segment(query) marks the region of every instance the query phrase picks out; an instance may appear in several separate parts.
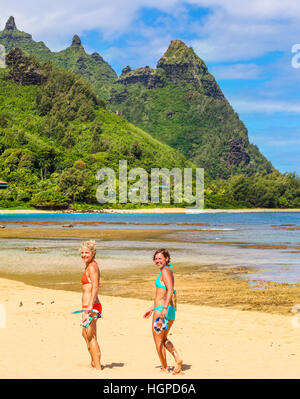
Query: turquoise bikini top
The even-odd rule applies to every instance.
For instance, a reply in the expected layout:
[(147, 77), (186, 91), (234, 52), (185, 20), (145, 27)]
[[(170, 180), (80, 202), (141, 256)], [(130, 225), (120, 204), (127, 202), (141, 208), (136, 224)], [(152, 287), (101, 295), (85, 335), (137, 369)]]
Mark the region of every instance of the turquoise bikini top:
[[(159, 288), (167, 289), (166, 286), (161, 283), (161, 271), (155, 281), (155, 285), (158, 289)], [(173, 269), (173, 266), (170, 264), (169, 264), (162, 268), (163, 271), (166, 267), (170, 267), (170, 269)], [(173, 291), (176, 296), (176, 291), (175, 290)]]

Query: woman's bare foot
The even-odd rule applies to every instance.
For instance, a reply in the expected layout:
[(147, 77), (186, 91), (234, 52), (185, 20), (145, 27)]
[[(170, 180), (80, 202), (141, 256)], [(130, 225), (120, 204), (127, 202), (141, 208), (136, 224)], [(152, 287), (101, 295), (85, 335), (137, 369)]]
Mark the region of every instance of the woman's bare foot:
[(168, 368), (161, 368), (160, 372), (162, 373), (169, 374), (169, 372)]
[(174, 375), (181, 374), (185, 374), (182, 371), (182, 363), (183, 363), (182, 359), (179, 359), (176, 363), (176, 365), (172, 373)]
[(102, 369), (101, 365), (97, 365), (96, 367), (93, 361), (91, 361), (91, 367), (98, 370), (102, 370)]

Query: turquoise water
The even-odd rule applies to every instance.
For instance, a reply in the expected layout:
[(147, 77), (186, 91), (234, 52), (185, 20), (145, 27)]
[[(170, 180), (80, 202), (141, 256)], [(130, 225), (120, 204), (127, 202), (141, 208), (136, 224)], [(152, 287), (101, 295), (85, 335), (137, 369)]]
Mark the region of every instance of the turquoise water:
[[(283, 282), (294, 284), (300, 282), (300, 213), (288, 212), (284, 213), (231, 213), (175, 214), (82, 214), (0, 215), (0, 224), (10, 227), (35, 227), (46, 228), (72, 224), (74, 228), (91, 228), (91, 239), (93, 229), (151, 229), (172, 230), (172, 233), (164, 236), (159, 240), (154, 239), (143, 241), (105, 241), (97, 240), (101, 258), (116, 261), (116, 266), (143, 265), (151, 263), (151, 257), (154, 250), (160, 247), (167, 247), (171, 252), (173, 262), (204, 265), (216, 265), (220, 267), (243, 266), (259, 269), (259, 272), (251, 274), (252, 279), (259, 278), (270, 281)], [(8, 239), (0, 241), (0, 255), (8, 251), (24, 253), (24, 246), (38, 246), (42, 248), (42, 252), (49, 257), (53, 254), (67, 256), (78, 256), (79, 239)], [(49, 223), (41, 226), (41, 222)]]

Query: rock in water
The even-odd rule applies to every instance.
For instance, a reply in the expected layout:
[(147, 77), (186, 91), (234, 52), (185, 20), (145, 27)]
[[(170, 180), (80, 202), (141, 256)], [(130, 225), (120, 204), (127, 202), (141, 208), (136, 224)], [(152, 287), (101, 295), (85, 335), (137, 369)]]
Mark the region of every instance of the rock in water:
[(39, 247), (26, 247), (25, 250), (26, 251), (40, 252), (41, 250), (41, 248)]

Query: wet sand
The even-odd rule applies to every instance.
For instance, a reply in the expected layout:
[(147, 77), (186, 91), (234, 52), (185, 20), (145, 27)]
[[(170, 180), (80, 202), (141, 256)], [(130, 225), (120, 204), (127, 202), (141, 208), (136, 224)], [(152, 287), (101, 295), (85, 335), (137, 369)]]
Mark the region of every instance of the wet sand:
[[(240, 267), (221, 269), (215, 266), (188, 266), (177, 262), (175, 273), (177, 296), (177, 303), (182, 304), (203, 305), (207, 306), (251, 311), (255, 312), (259, 311), (276, 314), (290, 315), (292, 307), (299, 302), (300, 294), (300, 284), (290, 285), (285, 283), (269, 282), (262, 280), (253, 280), (250, 275), (256, 271)], [(100, 291), (102, 295), (136, 299), (151, 300), (155, 293), (154, 281), (157, 273), (152, 264), (144, 264), (144, 268), (139, 267), (138, 262), (132, 263), (135, 267), (123, 267), (122, 262), (106, 259), (101, 261), (101, 274)], [(80, 293), (82, 289), (80, 279), (82, 272), (82, 268), (76, 269), (68, 266), (69, 259), (60, 264), (58, 269), (43, 267), (38, 269), (38, 260), (33, 260), (30, 270), (22, 273), (7, 261), (7, 271), (1, 271), (0, 277), (21, 282), (38, 287), (59, 290), (72, 291)], [(240, 278), (240, 273), (250, 278)]]
[[(23, 228), (6, 228), (0, 230), (0, 239), (11, 238), (17, 238), (24, 239), (17, 248), (11, 248), (0, 252), (0, 277), (21, 281), (35, 286), (70, 291), (81, 291), (80, 278), (82, 270), (81, 262), (78, 255), (79, 239), (97, 239), (102, 240), (102, 249), (106, 248), (103, 243), (116, 240), (116, 242), (128, 241), (128, 245), (120, 247), (119, 252), (115, 246), (110, 247), (109, 255), (103, 249), (100, 255), (102, 293), (106, 295), (117, 295), (127, 298), (150, 299), (154, 296), (153, 280), (156, 276), (151, 259), (146, 256), (148, 250), (143, 247), (133, 247), (129, 257), (130, 243), (138, 240), (150, 246), (152, 251), (152, 241), (156, 245), (158, 239), (161, 244), (170, 239), (170, 230), (109, 230), (78, 228)], [(252, 267), (245, 267), (229, 265), (225, 266), (214, 264), (200, 263), (196, 257), (189, 259), (185, 256), (180, 262), (178, 256), (176, 262), (176, 288), (179, 294), (178, 299), (180, 303), (221, 307), (227, 307), (243, 310), (261, 311), (280, 314), (288, 314), (295, 303), (299, 303), (300, 293), (300, 283), (296, 284), (269, 282), (259, 279), (254, 279), (251, 274), (259, 271)], [(43, 238), (50, 239), (54, 240), (52, 246), (43, 246)], [(231, 243), (219, 243), (218, 245), (234, 245)], [(135, 290), (138, 285), (140, 290)]]
[[(6, 310), (6, 328), (0, 328), (1, 347), (0, 368), (1, 378), (138, 378), (160, 378), (159, 364), (151, 333), (151, 322), (142, 318), (143, 312), (151, 305), (152, 301), (106, 296), (101, 296), (104, 318), (98, 321), (98, 335), (102, 353), (102, 363), (104, 368), (101, 372), (91, 369), (89, 356), (81, 334), (79, 323), (79, 317), (70, 313), (80, 308), (81, 293), (67, 292), (29, 286), (22, 283), (0, 278), (0, 303), (4, 305)], [(169, 336), (182, 356), (184, 375), (178, 376), (168, 376), (171, 381), (188, 378), (299, 378), (300, 356), (300, 341), (299, 328), (293, 328), (293, 316), (268, 314), (262, 313), (183, 304), (179, 304), (175, 322)], [(173, 368), (174, 364), (169, 355), (168, 365)]]
[(136, 241), (137, 236), (139, 240), (154, 239), (169, 233), (173, 233), (173, 230), (140, 230), (136, 229), (126, 230), (125, 229), (119, 230), (91, 229), (77, 228), (52, 228), (50, 227), (46, 229), (38, 228), (26, 228), (28, 227), (13, 228), (7, 227), (9, 228), (0, 229), (0, 238), (27, 238), (36, 237), (40, 238), (44, 237), (53, 238), (63, 238), (67, 237), (82, 238), (88, 238), (93, 237), (93, 239), (112, 240), (121, 240), (123, 239)]

